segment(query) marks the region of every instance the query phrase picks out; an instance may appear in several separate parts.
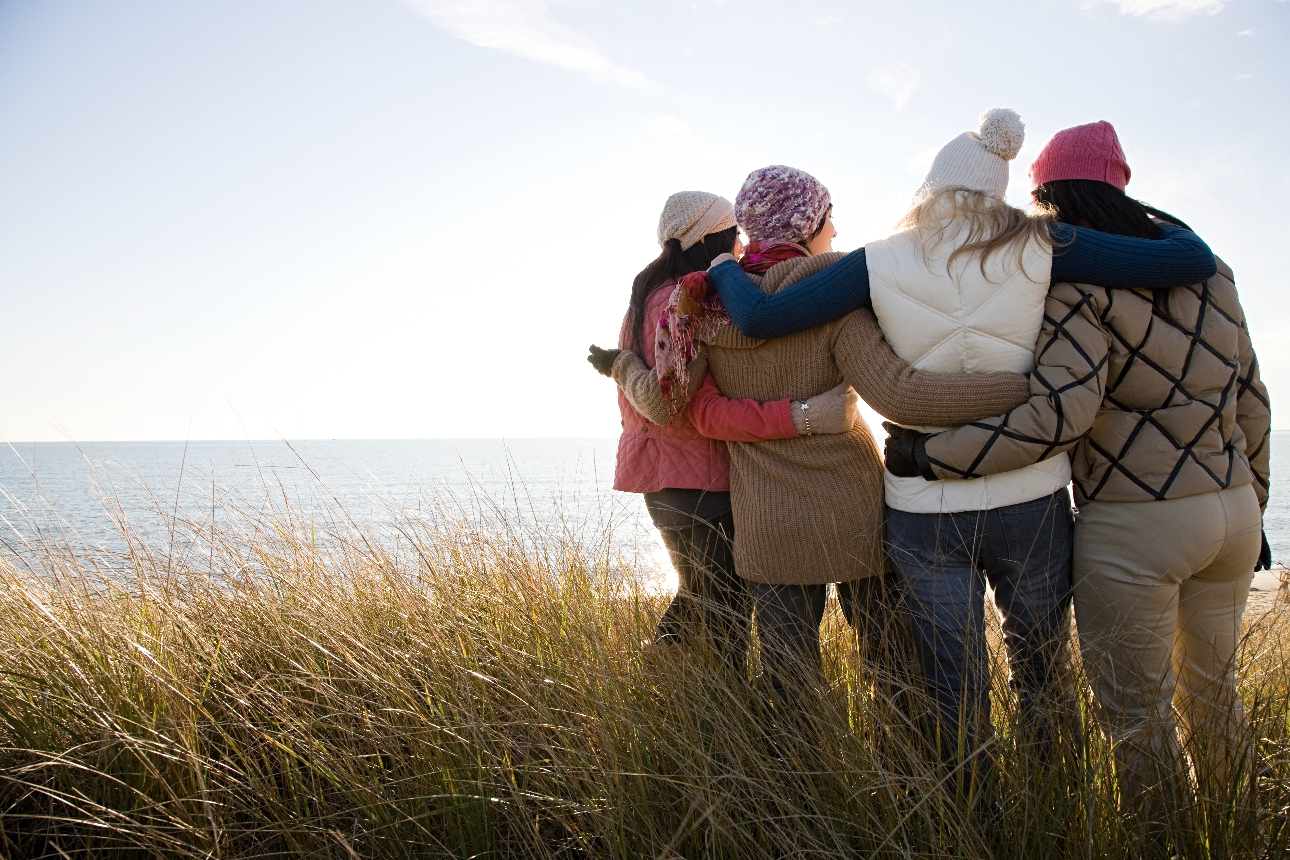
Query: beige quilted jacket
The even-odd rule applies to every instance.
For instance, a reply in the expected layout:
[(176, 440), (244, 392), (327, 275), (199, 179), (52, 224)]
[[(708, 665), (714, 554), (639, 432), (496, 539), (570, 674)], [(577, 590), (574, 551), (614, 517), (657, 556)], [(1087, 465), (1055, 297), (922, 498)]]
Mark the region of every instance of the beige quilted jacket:
[(931, 436), (925, 447), (934, 472), (942, 478), (970, 477), (1008, 471), (1070, 451), (1077, 504), (1092, 500), (1134, 502), (1186, 497), (1253, 483), (1261, 505), (1266, 506), (1269, 483), (1270, 407), (1230, 268), (1220, 260), (1218, 273), (1204, 283), (1167, 292), (1167, 314), (1155, 313), (1150, 290), (1113, 290), (1068, 283), (1054, 285), (1048, 297), (1028, 403), (1005, 415)]

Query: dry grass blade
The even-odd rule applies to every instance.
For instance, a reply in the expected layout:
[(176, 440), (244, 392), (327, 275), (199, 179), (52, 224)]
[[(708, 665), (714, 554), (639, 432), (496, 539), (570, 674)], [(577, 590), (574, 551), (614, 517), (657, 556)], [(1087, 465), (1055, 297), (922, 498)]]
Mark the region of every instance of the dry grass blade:
[(222, 500), (216, 521), (185, 519), (182, 504), (162, 501), (169, 525), (160, 545), (119, 516), (123, 551), (94, 550), (41, 532), (9, 543), (0, 571), (0, 846), (12, 857), (431, 857), (600, 858), (959, 857), (1282, 856), (1288, 841), (1290, 688), (1289, 619), (1280, 605), (1254, 619), (1243, 653), (1246, 698), (1259, 739), (1260, 761), (1244, 768), (1243, 783), (1185, 802), (1165, 842), (1152, 843), (1116, 810), (1112, 760), (1091, 722), (1086, 696), (1051, 760), (1040, 763), (1018, 722), (1001, 666), (996, 666), (999, 779), (986, 814), (962, 800), (907, 714), (898, 712), (835, 610), (825, 623), (827, 688), (800, 734), (769, 721), (753, 680), (727, 674), (700, 657), (647, 671), (638, 650), (661, 609), (661, 597), (641, 591), (612, 549), (608, 527), (578, 531), (484, 501), (428, 500), (429, 515), (392, 510), (378, 528), (334, 506), (306, 511), (279, 500)]

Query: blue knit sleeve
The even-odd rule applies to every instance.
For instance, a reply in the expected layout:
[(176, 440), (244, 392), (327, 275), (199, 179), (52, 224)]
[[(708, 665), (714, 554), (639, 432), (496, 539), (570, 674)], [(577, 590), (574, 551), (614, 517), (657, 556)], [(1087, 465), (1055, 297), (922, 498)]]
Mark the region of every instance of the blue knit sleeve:
[(1055, 222), (1050, 230), (1055, 242), (1051, 281), (1081, 283), (1110, 288), (1138, 288), (1159, 289), (1189, 286), (1206, 280), (1217, 272), (1217, 263), (1211, 250), (1196, 234), (1172, 224), (1161, 223), (1162, 236), (1158, 241), (1111, 234)]
[(754, 338), (773, 339), (810, 329), (839, 318), (861, 307), (871, 305), (865, 250), (860, 247), (826, 269), (774, 295), (764, 294), (734, 261), (727, 261), (711, 269), (709, 273), (732, 320), (742, 333)]

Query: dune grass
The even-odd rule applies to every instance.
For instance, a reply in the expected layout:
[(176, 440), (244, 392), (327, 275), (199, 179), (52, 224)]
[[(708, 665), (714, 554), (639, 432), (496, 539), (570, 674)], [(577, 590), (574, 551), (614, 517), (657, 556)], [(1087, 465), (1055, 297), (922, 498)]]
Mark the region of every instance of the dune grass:
[(167, 539), (151, 542), (122, 518), (123, 551), (87, 550), (47, 530), (10, 544), (0, 569), (0, 846), (8, 857), (370, 857), (707, 858), (849, 857), (1076, 858), (1147, 856), (1200, 858), (1284, 856), (1288, 842), (1290, 681), (1289, 616), (1278, 606), (1254, 619), (1243, 650), (1244, 694), (1258, 735), (1262, 769), (1254, 801), (1244, 784), (1176, 805), (1165, 828), (1151, 831), (1116, 809), (1113, 759), (1091, 720), (1087, 697), (1053, 760), (1041, 766), (1017, 723), (1002, 664), (996, 665), (998, 801), (987, 816), (960, 795), (908, 719), (879, 694), (835, 605), (825, 622), (826, 689), (819, 697), (809, 734), (769, 725), (754, 684), (725, 674), (699, 656), (650, 668), (640, 654), (666, 598), (643, 591), (624, 573), (605, 533), (536, 524), (517, 513), (485, 518), (442, 509), (430, 517), (397, 514), (379, 527), (351, 521), (334, 507), (320, 520), (282, 505), (223, 504), (217, 521), (184, 521), (176, 509)]

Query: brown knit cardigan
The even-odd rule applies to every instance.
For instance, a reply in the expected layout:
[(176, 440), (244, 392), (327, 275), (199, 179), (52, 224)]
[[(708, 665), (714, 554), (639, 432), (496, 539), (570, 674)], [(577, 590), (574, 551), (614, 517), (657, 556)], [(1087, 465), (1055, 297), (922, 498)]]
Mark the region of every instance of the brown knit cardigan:
[[(756, 443), (731, 443), (731, 497), (735, 520), (734, 552), (737, 571), (747, 579), (768, 584), (801, 585), (855, 580), (884, 572), (886, 562), (883, 544), (883, 462), (867, 424), (859, 419), (849, 432)], [(769, 401), (787, 398), (804, 401), (845, 381), (876, 410), (901, 425), (958, 425), (996, 413), (994, 406), (1014, 407), (1025, 401), (1030, 387), (1025, 377), (1014, 373), (938, 374), (913, 369), (891, 351), (871, 310), (861, 309), (829, 324), (779, 339), (759, 340), (743, 336), (733, 325), (717, 326), (704, 336), (707, 367), (725, 396)], [(770, 295), (833, 264), (844, 255), (831, 253), (779, 263), (754, 281)], [(630, 359), (614, 365), (629, 398), (655, 388)], [(650, 404), (636, 407), (649, 418)], [(702, 368), (695, 368), (691, 378), (702, 378)]]
[(941, 478), (973, 477), (1016, 469), (1070, 451), (1077, 505), (1091, 501), (1136, 502), (1181, 498), (1253, 483), (1261, 505), (1266, 507), (1269, 487), (1270, 406), (1230, 268), (1219, 259), (1217, 274), (1206, 282), (1167, 292), (1168, 314), (1157, 313), (1149, 290), (1113, 290), (1061, 282), (1050, 289), (1031, 379), (1032, 400), (1010, 413), (932, 436), (925, 446), (933, 471)]

